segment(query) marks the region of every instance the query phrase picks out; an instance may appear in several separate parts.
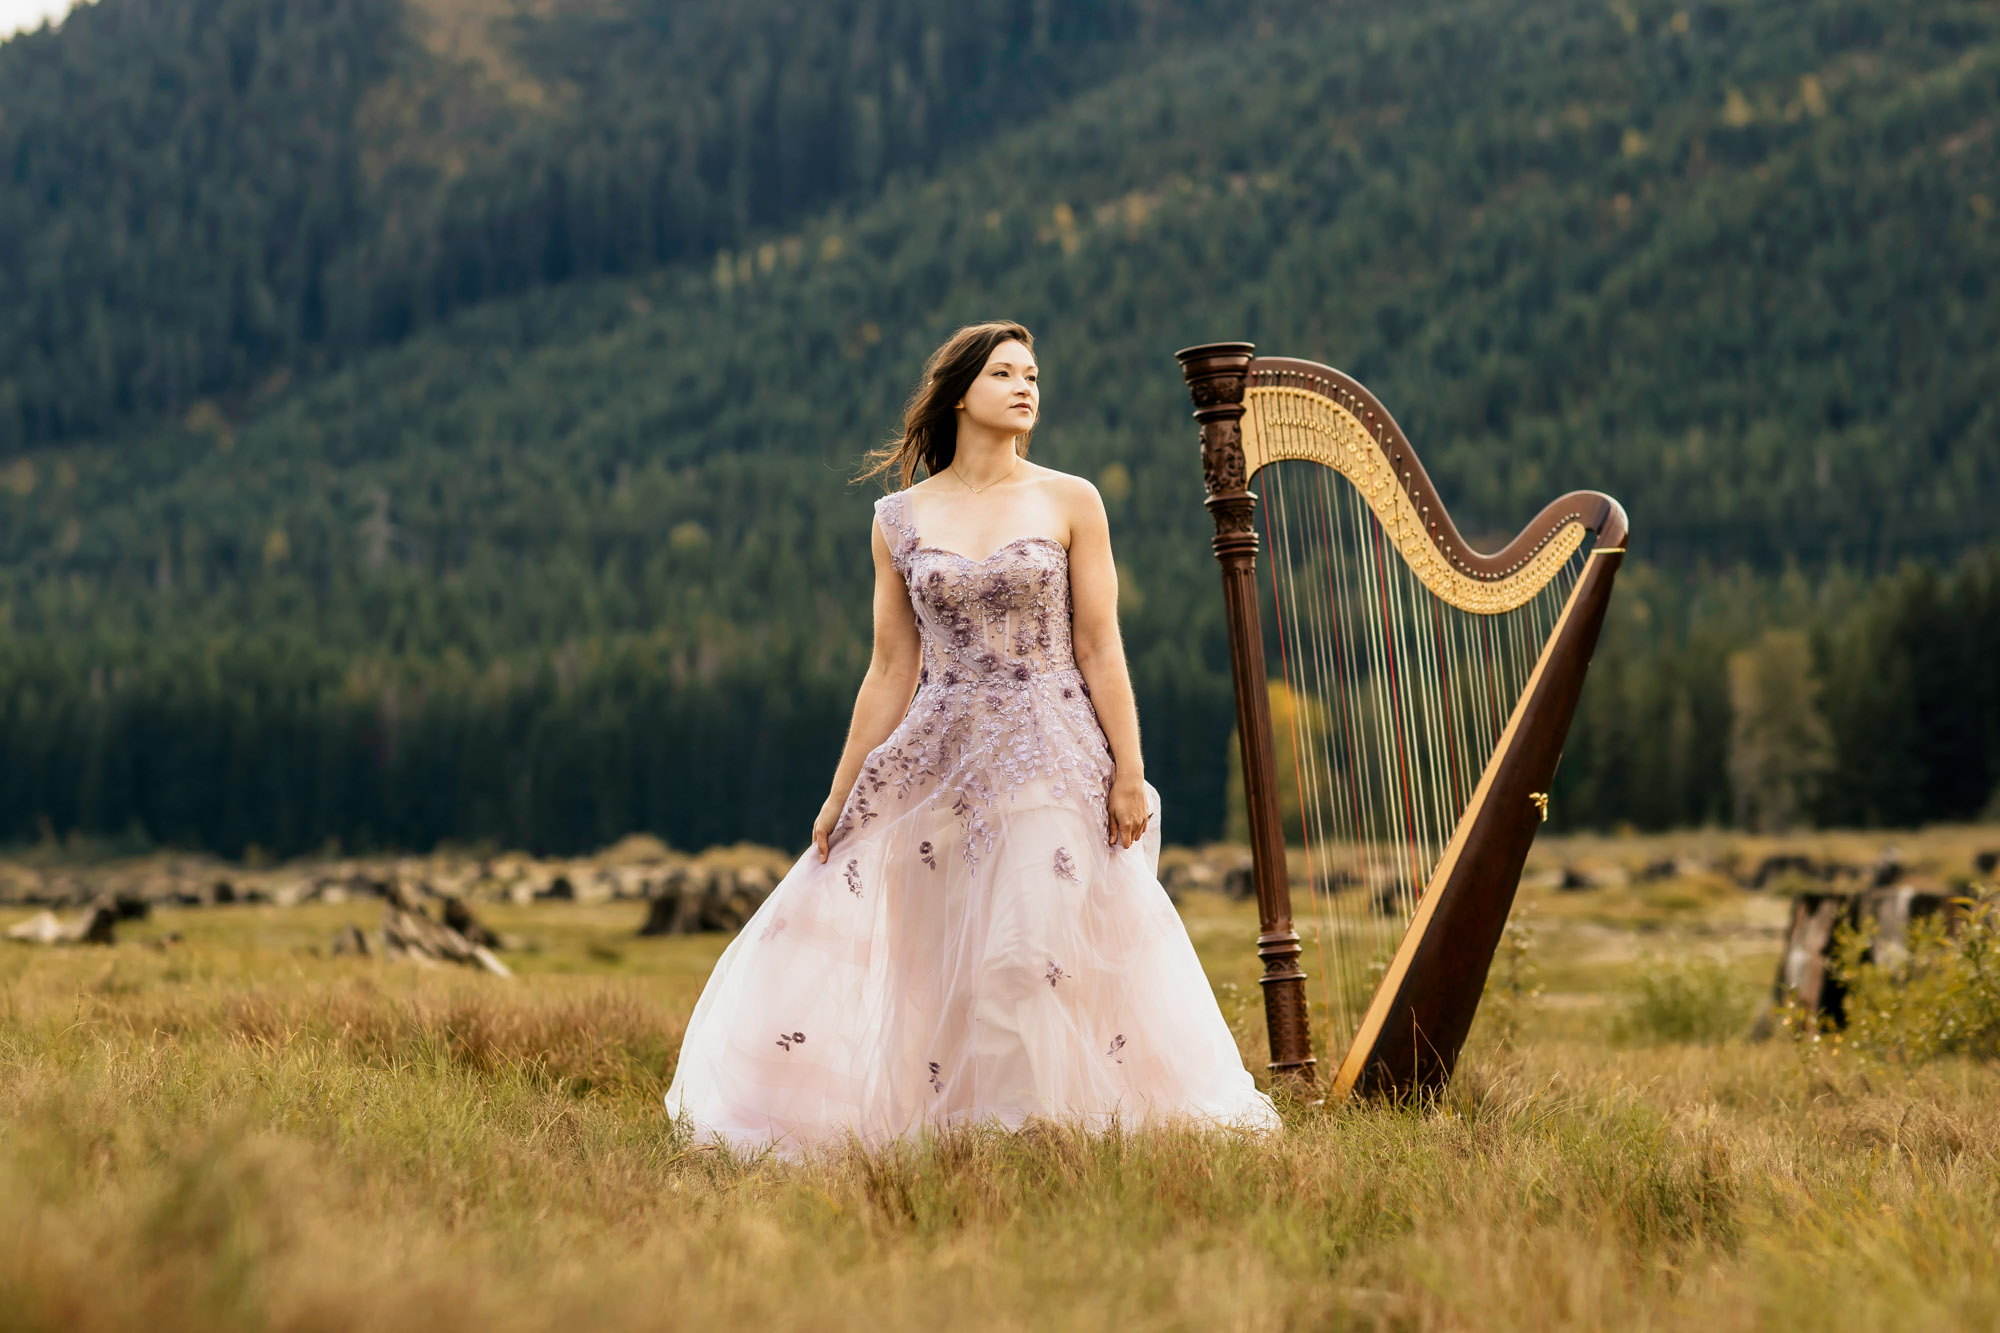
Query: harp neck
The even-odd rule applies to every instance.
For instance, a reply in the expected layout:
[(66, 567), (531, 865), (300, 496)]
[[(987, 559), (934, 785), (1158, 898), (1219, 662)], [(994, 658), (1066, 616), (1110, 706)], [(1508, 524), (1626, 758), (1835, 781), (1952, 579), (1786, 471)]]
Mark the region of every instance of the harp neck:
[[(1425, 541), (1446, 567), (1479, 582), (1502, 580), (1522, 574), (1572, 524), (1594, 535), (1602, 546), (1623, 544), (1626, 525), (1624, 512), (1615, 500), (1596, 492), (1574, 491), (1547, 505), (1521, 532), (1495, 552), (1480, 552), (1460, 532), (1417, 453), (1394, 418), (1371, 391), (1343, 371), (1310, 360), (1281, 357), (1253, 357), (1243, 366), (1239, 405), (1249, 396), (1299, 398), (1347, 424), (1356, 448), (1373, 453), (1407, 506)], [(1239, 420), (1237, 435), (1244, 465), (1244, 486), (1266, 462), (1302, 455), (1287, 452), (1287, 442), (1267, 440), (1254, 434), (1246, 440)]]

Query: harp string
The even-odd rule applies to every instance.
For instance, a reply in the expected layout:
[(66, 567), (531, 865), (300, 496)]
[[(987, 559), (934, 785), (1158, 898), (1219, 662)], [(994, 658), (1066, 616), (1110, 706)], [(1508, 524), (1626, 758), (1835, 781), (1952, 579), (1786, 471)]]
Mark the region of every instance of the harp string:
[[(1588, 542), (1543, 587), (1513, 610), (1489, 615), (1465, 611), (1433, 593), (1402, 558), (1364, 497), (1343, 475), (1321, 464), (1287, 459), (1260, 468), (1258, 519), (1267, 560), (1297, 808), (1286, 812), (1285, 841), (1302, 852), (1320, 980), (1320, 1004), (1337, 1048), (1345, 1047), (1461, 818), (1545, 641), (1582, 570)], [(1259, 423), (1274, 439), (1311, 429), (1273, 414)]]
[(1369, 893), (1389, 879), (1386, 831), (1402, 821), (1395, 807), (1396, 792), (1381, 761), (1387, 757), (1381, 729), (1386, 717), (1378, 692), (1373, 700), (1359, 686), (1364, 679), (1380, 687), (1383, 675), (1366, 667), (1377, 648), (1378, 626), (1371, 614), (1377, 604), (1350, 575), (1355, 566), (1338, 558), (1345, 552), (1366, 549), (1354, 510), (1335, 503), (1340, 485), (1327, 469), (1316, 469), (1324, 537), (1321, 566), (1316, 577), (1329, 634), (1343, 642), (1344, 650), (1332, 654), (1322, 680), (1321, 692), (1341, 709), (1348, 781), (1345, 785), (1348, 809), (1344, 863), (1351, 882), (1327, 883), (1324, 899), (1331, 906), (1336, 955), (1342, 960), (1340, 1029), (1352, 1032), (1375, 980), (1370, 970), (1382, 953), (1381, 922), (1370, 912)]
[[(1290, 722), (1307, 881), (1313, 904), (1314, 933), (1321, 967), (1321, 1000), (1329, 1022), (1339, 1023), (1351, 985), (1345, 951), (1327, 937), (1342, 933), (1338, 921), (1326, 922), (1321, 903), (1331, 900), (1325, 890), (1333, 884), (1342, 810), (1337, 795), (1344, 787), (1334, 776), (1337, 759), (1332, 747), (1335, 724), (1327, 709), (1334, 696), (1327, 689), (1327, 669), (1336, 652), (1330, 640), (1319, 580), (1294, 576), (1305, 562), (1293, 553), (1325, 548), (1316, 505), (1287, 503), (1285, 476), (1280, 472), (1272, 477), (1272, 547), (1283, 554), (1272, 562), (1274, 595), (1282, 622), (1281, 655), (1291, 706)], [(1298, 641), (1303, 651), (1293, 653), (1287, 639)]]
[(1311, 697), (1310, 728), (1297, 728), (1298, 738), (1311, 742), (1297, 747), (1310, 758), (1304, 769), (1312, 790), (1301, 789), (1302, 824), (1310, 810), (1311, 828), (1304, 831), (1308, 841), (1319, 841), (1318, 856), (1308, 860), (1308, 884), (1314, 894), (1316, 927), (1322, 899), (1327, 906), (1328, 929), (1317, 929), (1323, 957), (1329, 956), (1328, 935), (1335, 937), (1323, 986), (1329, 1022), (1336, 1023), (1359, 979), (1350, 973), (1348, 951), (1338, 945), (1345, 932), (1334, 891), (1348, 874), (1342, 844), (1352, 842), (1352, 804), (1340, 798), (1353, 786), (1338, 779), (1343, 766), (1352, 771), (1351, 719), (1333, 686), (1340, 656), (1340, 636), (1330, 613), (1330, 588), (1323, 577), (1323, 553), (1330, 549), (1325, 506), (1308, 501), (1300, 505), (1303, 522), (1300, 540), (1322, 554), (1320, 565), (1303, 583), (1300, 629), (1310, 636), (1310, 652), (1301, 656), (1312, 668), (1311, 678), (1300, 672)]
[[(1338, 888), (1354, 876), (1344, 847), (1357, 845), (1353, 777), (1344, 783), (1336, 776), (1343, 767), (1352, 775), (1355, 755), (1352, 739), (1352, 709), (1336, 684), (1342, 661), (1342, 635), (1333, 613), (1333, 586), (1326, 576), (1334, 566), (1326, 557), (1336, 548), (1327, 529), (1328, 505), (1306, 502), (1298, 505), (1299, 530), (1284, 533), (1288, 555), (1302, 548), (1315, 552), (1317, 559), (1305, 560), (1293, 555), (1284, 562), (1288, 571), (1306, 570), (1313, 576), (1291, 580), (1303, 593), (1295, 623), (1302, 635), (1310, 634), (1310, 651), (1300, 653), (1297, 659), (1312, 666), (1312, 674), (1297, 673), (1307, 696), (1296, 713), (1295, 744), (1308, 759), (1301, 796), (1302, 834), (1318, 846), (1307, 870), (1322, 953), (1328, 957), (1324, 987), (1329, 1022), (1340, 1026), (1350, 1022), (1357, 996), (1366, 996), (1366, 977), (1352, 967), (1355, 951), (1347, 944), (1353, 928)], [(1294, 517), (1294, 506), (1280, 495), (1280, 514), (1288, 520)], [(1323, 485), (1324, 477), (1308, 479)]]
[[(1376, 877), (1363, 888), (1368, 910), (1379, 919), (1407, 917), (1412, 895), (1405, 862), (1414, 863), (1414, 817), (1409, 808), (1409, 790), (1403, 779), (1407, 758), (1400, 748), (1401, 731), (1393, 661), (1393, 624), (1385, 595), (1387, 573), (1381, 563), (1383, 533), (1373, 512), (1356, 491), (1347, 496), (1353, 536), (1359, 555), (1353, 601), (1361, 617), (1367, 656), (1357, 667), (1369, 684), (1368, 698), (1375, 723), (1378, 797), (1368, 841), (1376, 866)], [(1370, 929), (1371, 943), (1383, 932)]]
[[(1406, 813), (1400, 809), (1401, 787), (1395, 780), (1387, 673), (1379, 667), (1386, 639), (1381, 600), (1372, 591), (1376, 582), (1371, 534), (1375, 526), (1357, 491), (1335, 484), (1343, 502), (1346, 527), (1341, 544), (1329, 550), (1327, 577), (1337, 581), (1345, 597), (1349, 628), (1355, 647), (1349, 675), (1338, 684), (1360, 715), (1363, 744), (1358, 756), (1368, 798), (1356, 838), (1367, 863), (1353, 915), (1360, 916), (1340, 945), (1353, 951), (1349, 974), (1365, 972), (1375, 960), (1366, 956), (1381, 935), (1374, 900), (1396, 882), (1396, 832), (1409, 824)], [(1365, 996), (1351, 993), (1343, 1017), (1343, 1034), (1354, 1031)], [(1350, 560), (1340, 563), (1337, 555), (1352, 552)]]
[[(1332, 716), (1320, 749), (1325, 771), (1346, 774), (1328, 793), (1332, 816), (1328, 821), (1337, 845), (1336, 857), (1325, 859), (1338, 870), (1314, 888), (1324, 890), (1314, 905), (1324, 903), (1338, 967), (1335, 982), (1340, 1004), (1330, 1010), (1328, 1021), (1351, 1028), (1356, 996), (1366, 994), (1366, 973), (1358, 970), (1364, 922), (1354, 918), (1354, 894), (1341, 892), (1351, 885), (1364, 885), (1379, 878), (1372, 865), (1374, 852), (1368, 814), (1374, 807), (1375, 774), (1364, 761), (1369, 751), (1355, 697), (1345, 683), (1359, 678), (1360, 642), (1354, 625), (1354, 608), (1331, 554), (1343, 548), (1344, 537), (1338, 530), (1341, 518), (1326, 469), (1314, 469), (1318, 503), (1307, 506), (1317, 522), (1322, 561), (1312, 580), (1318, 693)], [(1338, 749), (1332, 727), (1338, 725)]]
[[(1307, 770), (1313, 757), (1302, 740), (1298, 711), (1305, 693), (1302, 682), (1293, 677), (1286, 611), (1289, 606), (1291, 625), (1300, 623), (1296, 589), (1280, 578), (1280, 567), (1290, 570), (1291, 560), (1275, 558), (1278, 549), (1290, 550), (1289, 509), (1283, 502), (1283, 477), (1273, 475), (1271, 500), (1265, 506), (1267, 532), (1264, 544), (1275, 553), (1269, 561), (1277, 623), (1281, 672), (1291, 710), (1286, 722), (1291, 731), (1295, 787), (1300, 803), (1301, 833), (1309, 895), (1313, 908), (1315, 943), (1319, 955), (1322, 1007), (1329, 1016), (1335, 1011), (1330, 988), (1335, 970), (1329, 963), (1325, 932), (1319, 929), (1316, 886), (1321, 878), (1315, 873), (1314, 850), (1318, 829), (1318, 802), (1308, 804), (1306, 792), (1321, 789), (1322, 783), (1308, 781)], [(1290, 839), (1288, 829), (1284, 839), (1289, 849)], [(1306, 666), (1301, 657), (1301, 672)]]
[(1353, 576), (1355, 563), (1336, 560), (1338, 554), (1363, 548), (1352, 502), (1358, 498), (1327, 469), (1316, 469), (1325, 542), (1323, 564), (1316, 582), (1321, 591), (1328, 631), (1337, 645), (1323, 674), (1322, 691), (1339, 707), (1343, 724), (1343, 755), (1347, 772), (1344, 865), (1349, 879), (1328, 886), (1327, 901), (1332, 906), (1337, 954), (1342, 963), (1341, 1031), (1352, 1032), (1374, 981), (1370, 969), (1381, 952), (1379, 922), (1370, 909), (1369, 894), (1386, 881), (1382, 815), (1392, 804), (1380, 765), (1379, 707), (1373, 709), (1360, 683), (1372, 676), (1363, 667), (1372, 648), (1367, 613), (1374, 603), (1361, 597)]

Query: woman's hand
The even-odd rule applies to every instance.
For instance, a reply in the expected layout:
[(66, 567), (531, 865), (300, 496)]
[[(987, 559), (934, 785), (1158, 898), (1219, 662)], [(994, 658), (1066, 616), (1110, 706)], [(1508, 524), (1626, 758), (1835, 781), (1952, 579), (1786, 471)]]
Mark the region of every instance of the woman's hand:
[(1108, 799), (1109, 843), (1126, 849), (1141, 839), (1150, 820), (1145, 787), (1142, 777), (1120, 775), (1114, 778)]
[(830, 795), (815, 818), (812, 829), (812, 839), (822, 865), (829, 858), (831, 842), (844, 806), (844, 801)]

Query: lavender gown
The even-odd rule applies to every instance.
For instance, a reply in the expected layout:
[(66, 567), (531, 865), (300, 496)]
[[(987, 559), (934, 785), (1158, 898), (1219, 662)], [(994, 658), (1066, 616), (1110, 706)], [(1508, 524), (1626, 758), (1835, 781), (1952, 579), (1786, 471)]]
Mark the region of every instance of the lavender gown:
[(791, 1151), (854, 1137), (868, 1144), (968, 1120), (1015, 1126), (1037, 1116), (1100, 1127), (1179, 1119), (1243, 1128), (1275, 1127), (1276, 1112), (1248, 1075), (1177, 914), (1157, 880), (1158, 794), (1147, 788), (1154, 820), (1133, 848), (1108, 847), (1106, 802), (1113, 761), (1072, 652), (1067, 551), (1050, 538), (1020, 538), (981, 560), (921, 545), (901, 494), (878, 501), (875, 513), (916, 612), (923, 658), (919, 687), (905, 720), (867, 759), (837, 826), (828, 862), (806, 853), (722, 955), (691, 1018), (666, 1106), (705, 1140)]

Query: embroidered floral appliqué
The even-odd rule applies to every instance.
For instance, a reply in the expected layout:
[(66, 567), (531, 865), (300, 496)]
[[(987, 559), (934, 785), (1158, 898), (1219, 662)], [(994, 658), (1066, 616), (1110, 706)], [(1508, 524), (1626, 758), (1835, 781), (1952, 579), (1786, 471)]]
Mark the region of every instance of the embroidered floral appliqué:
[(1079, 882), (1074, 860), (1067, 848), (1058, 847), (1054, 853), (1053, 864), (1054, 873), (1061, 879), (1074, 883)]
[(1063, 970), (1056, 960), (1050, 958), (1044, 978), (1053, 990), (1060, 980), (1073, 979), (1072, 975)]
[(942, 1089), (940, 1063), (931, 1060), (928, 1064), (928, 1080), (935, 1093), (941, 1094)]
[(791, 1033), (781, 1033), (777, 1039), (776, 1044), (788, 1052), (797, 1044), (803, 1044), (806, 1039), (805, 1034), (796, 1031)]
[(1124, 1034), (1118, 1034), (1112, 1040), (1107, 1051), (1107, 1057), (1114, 1058), (1116, 1063), (1122, 1064), (1122, 1056), (1119, 1054), (1127, 1043)]
[(862, 896), (861, 882), (858, 867), (858, 859), (850, 859), (846, 864), (844, 871), (844, 878), (849, 891), (858, 898)]
[(901, 493), (877, 501), (877, 518), (916, 615), (922, 654), (919, 690), (902, 725), (867, 760), (836, 829), (836, 837), (916, 800), (938, 800), (958, 819), (966, 868), (975, 871), (996, 838), (995, 808), (1037, 781), (1058, 801), (1083, 801), (1102, 821), (1112, 772), (1109, 750), (1073, 654), (1068, 554), (1053, 538), (1018, 538), (981, 559), (922, 545)]
[(922, 842), (919, 847), (919, 857), (929, 869), (936, 870), (937, 866), (932, 843), (927, 840)]

